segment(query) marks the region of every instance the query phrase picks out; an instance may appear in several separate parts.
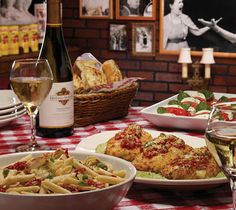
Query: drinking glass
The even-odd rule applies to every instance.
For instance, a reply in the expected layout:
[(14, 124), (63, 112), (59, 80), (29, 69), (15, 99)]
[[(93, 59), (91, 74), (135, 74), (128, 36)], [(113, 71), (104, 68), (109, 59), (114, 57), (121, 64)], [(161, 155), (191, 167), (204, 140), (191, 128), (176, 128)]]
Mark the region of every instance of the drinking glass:
[(16, 60), (13, 63), (10, 74), (10, 83), (12, 88), (19, 99), (23, 104), (27, 111), (30, 117), (31, 129), (31, 137), (29, 143), (25, 145), (21, 145), (16, 148), (16, 151), (20, 152), (22, 151), (26, 151), (45, 150), (50, 148), (48, 147), (39, 145), (36, 140), (35, 133), (35, 124), (36, 116), (39, 110), (41, 104), (48, 94), (52, 86), (53, 78), (52, 72), (49, 64), (46, 59), (22, 59)]
[(236, 109), (236, 102), (226, 102), (224, 103), (219, 103), (214, 105), (209, 117), (205, 135), (206, 137), (206, 143), (209, 150), (215, 159), (218, 164), (222, 169), (227, 178), (230, 180), (230, 184), (232, 192), (233, 202), (233, 209), (236, 209), (236, 149)]

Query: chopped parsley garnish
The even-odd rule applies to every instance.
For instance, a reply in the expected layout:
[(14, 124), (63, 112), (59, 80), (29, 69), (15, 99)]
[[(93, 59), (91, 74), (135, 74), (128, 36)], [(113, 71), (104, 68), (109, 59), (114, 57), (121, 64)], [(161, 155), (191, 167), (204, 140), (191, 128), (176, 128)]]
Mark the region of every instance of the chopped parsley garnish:
[(4, 169), (2, 173), (4, 178), (6, 178), (8, 175), (10, 170), (8, 169)]

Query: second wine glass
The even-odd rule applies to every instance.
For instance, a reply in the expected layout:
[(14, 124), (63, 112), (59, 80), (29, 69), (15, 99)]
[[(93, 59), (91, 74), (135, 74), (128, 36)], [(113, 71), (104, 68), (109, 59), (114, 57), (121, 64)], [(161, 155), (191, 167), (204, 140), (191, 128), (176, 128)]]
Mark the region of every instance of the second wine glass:
[(53, 79), (53, 75), (49, 64), (46, 59), (23, 59), (19, 60), (15, 60), (12, 66), (10, 76), (10, 83), (13, 90), (19, 99), (25, 107), (30, 117), (31, 127), (31, 139), (27, 145), (21, 145), (15, 149), (19, 152), (24, 151), (46, 150), (50, 147), (39, 145), (36, 140), (35, 133), (35, 123), (36, 115), (38, 114), (39, 108), (41, 104), (48, 94), (52, 86)]
[(236, 102), (227, 102), (225, 103), (220, 103), (214, 105), (209, 117), (208, 124), (206, 131), (206, 143), (209, 150), (212, 154), (218, 164), (222, 169), (227, 178), (230, 180), (230, 184), (232, 192), (233, 202), (233, 209), (236, 209)]

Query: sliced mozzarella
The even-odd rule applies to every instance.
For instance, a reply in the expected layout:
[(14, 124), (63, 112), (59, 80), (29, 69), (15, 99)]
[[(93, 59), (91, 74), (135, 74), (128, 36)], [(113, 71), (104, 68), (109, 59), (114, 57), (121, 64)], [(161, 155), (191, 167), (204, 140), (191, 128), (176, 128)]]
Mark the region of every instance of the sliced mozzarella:
[(193, 97), (196, 98), (200, 98), (204, 100), (205, 102), (206, 100), (206, 98), (204, 94), (198, 92), (194, 92), (190, 94), (192, 98)]
[(192, 115), (195, 114), (196, 110), (194, 107), (190, 106), (187, 111)]
[(225, 112), (228, 116), (229, 120), (232, 120), (233, 119), (233, 115), (232, 111), (225, 111)]
[(188, 102), (192, 102), (198, 104), (201, 102), (200, 100), (192, 97), (187, 97), (183, 99), (182, 98), (181, 103)]
[(196, 112), (195, 115), (208, 114), (210, 113), (210, 110), (203, 110)]

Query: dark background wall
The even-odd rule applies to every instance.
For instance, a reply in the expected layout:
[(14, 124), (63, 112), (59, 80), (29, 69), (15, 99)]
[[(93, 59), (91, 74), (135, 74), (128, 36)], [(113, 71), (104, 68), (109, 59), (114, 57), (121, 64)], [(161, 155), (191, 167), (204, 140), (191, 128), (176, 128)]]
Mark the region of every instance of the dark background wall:
[[(114, 59), (117, 63), (125, 76), (130, 77), (137, 76), (142, 77), (145, 79), (139, 82), (139, 90), (134, 101), (134, 105), (149, 105), (164, 99), (175, 94), (180, 90), (191, 89), (181, 77), (181, 65), (177, 63), (177, 56), (165, 55), (159, 54), (159, 15), (157, 10), (157, 19), (154, 21), (147, 21), (156, 23), (156, 57), (138, 57), (132, 56), (131, 49), (132, 51), (132, 38), (131, 23), (141, 21), (123, 21), (114, 19), (112, 20), (86, 19), (79, 19), (79, 0), (63, 0), (63, 11), (64, 33), (67, 45), (80, 46), (80, 54), (86, 52), (90, 52), (98, 58), (102, 62), (108, 59)], [(209, 89), (216, 92), (223, 92), (236, 93), (236, 58), (215, 58), (216, 64), (212, 65), (212, 77), (209, 83)], [(126, 52), (109, 51), (109, 33), (108, 31), (110, 23), (125, 23), (128, 27), (128, 51)], [(193, 57), (194, 61), (199, 60), (199, 57)], [(160, 8), (158, 4), (156, 8)]]

